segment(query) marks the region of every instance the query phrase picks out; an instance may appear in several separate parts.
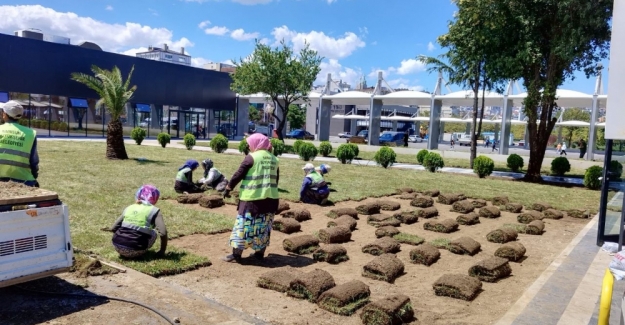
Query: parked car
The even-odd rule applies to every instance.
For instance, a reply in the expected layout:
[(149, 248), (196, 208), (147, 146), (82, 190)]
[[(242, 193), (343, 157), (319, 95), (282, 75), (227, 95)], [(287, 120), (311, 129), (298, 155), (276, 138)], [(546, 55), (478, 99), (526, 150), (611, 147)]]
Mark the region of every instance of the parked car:
[(398, 146), (402, 146), (404, 142), (403, 143), (404, 133), (402, 132), (384, 132), (379, 138), (379, 143), (380, 145), (393, 143)]
[(286, 138), (289, 139), (293, 139), (310, 140), (314, 140), (314, 135), (306, 131), (302, 130), (292, 130), (292, 131), (286, 134)]
[(418, 135), (410, 135), (409, 138), (409, 142), (415, 143), (419, 143), (423, 142), (424, 139), (422, 138)]
[(338, 137), (341, 138), (350, 138), (352, 136), (350, 132), (344, 132), (342, 133), (338, 133)]

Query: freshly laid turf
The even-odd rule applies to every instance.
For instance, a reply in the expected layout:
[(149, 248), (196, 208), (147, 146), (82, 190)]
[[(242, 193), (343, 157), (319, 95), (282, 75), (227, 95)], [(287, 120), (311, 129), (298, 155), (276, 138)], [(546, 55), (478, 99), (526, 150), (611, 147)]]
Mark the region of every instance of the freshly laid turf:
[(198, 200), (204, 196), (204, 194), (202, 193), (196, 193), (192, 194), (185, 194), (179, 195), (176, 199), (178, 203), (185, 204), (196, 204), (200, 201)]
[(446, 249), (448, 250), (450, 248), (451, 242), (449, 239), (443, 238), (438, 238), (429, 242), (431, 245), (439, 249)]
[(368, 286), (359, 280), (354, 280), (335, 287), (323, 293), (319, 298), (318, 304), (321, 308), (336, 314), (345, 316), (349, 316), (355, 313), (356, 310), (369, 303), (370, 291)]
[(417, 235), (405, 233), (399, 233), (390, 237), (394, 239), (403, 244), (414, 245), (414, 246), (422, 244), (425, 240)]
[(409, 297), (401, 294), (387, 297), (380, 300), (374, 301), (365, 307), (361, 315), (361, 319), (364, 325), (398, 325), (410, 323), (414, 317), (414, 311)]

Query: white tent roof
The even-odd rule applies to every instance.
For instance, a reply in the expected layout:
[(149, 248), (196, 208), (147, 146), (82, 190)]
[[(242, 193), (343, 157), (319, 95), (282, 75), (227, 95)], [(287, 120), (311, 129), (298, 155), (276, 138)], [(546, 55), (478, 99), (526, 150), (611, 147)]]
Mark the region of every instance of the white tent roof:
[(333, 118), (338, 119), (342, 119), (359, 120), (368, 120), (369, 118), (369, 116), (359, 115), (346, 115), (338, 114), (333, 116), (331, 117)]
[(375, 95), (374, 99), (382, 100), (383, 105), (418, 105), (427, 106), (431, 105), (432, 95), (428, 93), (417, 91), (397, 91), (384, 95)]
[(602, 123), (598, 123), (597, 122), (596, 127), (603, 127), (604, 128), (606, 124), (607, 123), (603, 122)]
[[(493, 120), (483, 119), (482, 123), (493, 124), (500, 124), (502, 123), (502, 119), (497, 119)], [(511, 124), (527, 124), (527, 122), (522, 120), (520, 121), (515, 119), (511, 119)]]
[(332, 95), (326, 96), (323, 97), (323, 100), (331, 100), (333, 105), (369, 105), (371, 100), (372, 94), (367, 93), (359, 91), (346, 91), (348, 92), (343, 92)]
[(599, 94), (598, 97), (598, 108), (606, 108), (607, 106), (607, 101), (608, 97), (607, 94)]
[[(454, 92), (444, 95), (437, 95), (436, 98), (442, 100), (445, 105), (472, 106), (474, 103), (474, 95), (473, 91), (467, 90), (460, 91)], [(486, 91), (484, 98), (485, 98), (486, 106), (503, 106), (503, 95), (495, 92)], [(481, 105), (482, 95), (485, 92), (481, 91), (478, 94), (478, 99), (479, 105)]]
[[(256, 94), (244, 95), (238, 95), (243, 98), (249, 99), (250, 103), (264, 103), (267, 101), (271, 101), (267, 94), (263, 93), (254, 93)], [(317, 92), (311, 92), (307, 95), (310, 101), (317, 101), (321, 97), (321, 93)], [(296, 101), (295, 104), (302, 104), (305, 102), (303, 101)]]
[(419, 116), (411, 118), (412, 121), (429, 121), (430, 119), (430, 117), (422, 116)]
[(586, 127), (590, 126), (590, 124), (589, 122), (573, 120), (568, 120), (570, 121), (565, 121), (556, 123), (557, 126), (575, 126)]
[[(592, 95), (576, 91), (563, 89), (558, 89), (556, 92), (556, 102), (559, 107), (579, 107), (583, 108), (592, 106)], [(523, 93), (509, 96), (508, 99), (513, 101), (514, 106), (518, 107), (522, 106), (524, 100), (527, 96), (527, 92)]]
[(396, 121), (413, 121), (412, 117), (408, 116), (381, 116), (381, 120)]
[(463, 123), (470, 123), (473, 121), (471, 120), (465, 120), (457, 118), (449, 117), (450, 118), (445, 117), (441, 117), (440, 120), (442, 122), (446, 122)]

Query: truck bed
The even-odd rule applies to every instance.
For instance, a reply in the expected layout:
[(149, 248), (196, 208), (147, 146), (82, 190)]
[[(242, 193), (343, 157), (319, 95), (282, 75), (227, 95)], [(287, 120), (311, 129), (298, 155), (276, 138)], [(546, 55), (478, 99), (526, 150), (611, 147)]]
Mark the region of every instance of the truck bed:
[(54, 200), (58, 199), (57, 193), (39, 188), (25, 186), (19, 183), (11, 182), (0, 182), (0, 205), (25, 204), (44, 201)]

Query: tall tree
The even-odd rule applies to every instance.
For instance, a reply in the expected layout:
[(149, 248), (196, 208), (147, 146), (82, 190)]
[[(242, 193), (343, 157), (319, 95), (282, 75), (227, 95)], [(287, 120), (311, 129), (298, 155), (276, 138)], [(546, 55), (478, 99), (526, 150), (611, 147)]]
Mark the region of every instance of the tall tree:
[(301, 107), (301, 106), (295, 104), (291, 104), (288, 112), (287, 119), (290, 125), (291, 130), (292, 129), (300, 129), (305, 125), (306, 119), (306, 109)]
[(260, 113), (256, 107), (252, 105), (249, 105), (248, 111), (248, 115), (249, 121), (253, 122), (257, 122), (261, 120), (261, 116)]
[(91, 68), (93, 76), (82, 73), (71, 73), (71, 79), (85, 85), (95, 91), (100, 97), (95, 106), (105, 105), (111, 117), (107, 127), (107, 141), (106, 158), (111, 159), (128, 159), (123, 137), (123, 126), (119, 117), (125, 113), (125, 105), (132, 97), (137, 87), (129, 85), (134, 69), (134, 65), (131, 69), (125, 82), (122, 77), (121, 72), (115, 65), (112, 70), (107, 70), (93, 65)]
[[(243, 95), (258, 93), (265, 93), (277, 106), (271, 113), (277, 123), (276, 129), (278, 136), (282, 141), (290, 105), (297, 101), (308, 101), (308, 95), (317, 76), (320, 71), (320, 63), (323, 58), (317, 55), (316, 51), (310, 49), (308, 44), (295, 56), (293, 50), (283, 40), (280, 47), (274, 49), (267, 45), (263, 44), (257, 40), (254, 52), (247, 58), (242, 58), (235, 62), (236, 70), (232, 75), (231, 90)], [(278, 109), (281, 114), (276, 115)]]

